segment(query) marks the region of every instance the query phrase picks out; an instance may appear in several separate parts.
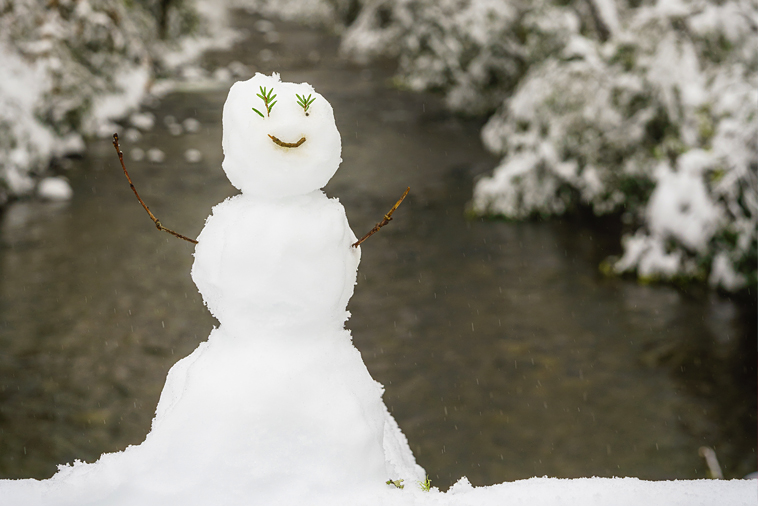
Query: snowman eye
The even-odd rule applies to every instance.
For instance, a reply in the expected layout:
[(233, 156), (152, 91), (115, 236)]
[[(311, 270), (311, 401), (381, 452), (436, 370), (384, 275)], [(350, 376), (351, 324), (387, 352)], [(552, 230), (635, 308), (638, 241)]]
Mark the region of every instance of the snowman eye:
[(256, 95), (263, 100), (266, 110), (266, 117), (257, 109), (253, 107), (252, 110), (254, 111), (263, 118), (270, 116), (270, 113), (276, 103), (275, 99), (277, 95), (273, 95), (273, 87), (269, 90), (265, 87), (259, 87), (260, 93), (256, 94)]
[(306, 116), (310, 115), (308, 111), (310, 106), (315, 100), (315, 98), (311, 98), (311, 94), (306, 98), (303, 93), (303, 96), (296, 94), (298, 106), (299, 105), (302, 107)]

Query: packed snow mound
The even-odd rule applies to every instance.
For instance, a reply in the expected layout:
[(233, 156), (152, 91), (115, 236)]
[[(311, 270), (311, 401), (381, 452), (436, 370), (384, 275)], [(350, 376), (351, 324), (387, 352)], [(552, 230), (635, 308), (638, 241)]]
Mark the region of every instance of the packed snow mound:
[[(281, 83), (278, 74), (268, 76), (258, 73), (251, 80), (234, 83), (224, 106), (223, 129), (224, 170), (233, 185), (247, 194), (270, 198), (308, 193), (323, 187), (335, 173), (341, 161), (341, 139), (335, 123), (331, 105), (308, 84)], [(274, 103), (269, 111), (261, 94), (264, 89), (275, 92), (271, 95)], [(298, 96), (314, 100), (307, 108), (298, 104)], [(286, 144), (296, 144), (304, 139), (298, 147), (285, 147), (272, 141), (271, 136)]]
[(215, 207), (198, 239), (192, 271), (192, 276), (211, 312), (223, 326), (241, 334), (257, 328), (278, 328), (296, 325), (304, 329), (324, 324), (339, 329), (348, 318), (346, 305), (353, 292), (361, 250), (350, 246), (357, 240), (348, 225), (343, 206), (335, 199), (327, 199), (320, 190), (309, 194), (277, 199), (253, 199), (242, 196), (233, 197)]
[[(407, 483), (402, 490), (389, 485), (380, 490), (367, 490), (362, 493), (352, 488), (349, 483), (335, 488), (324, 494), (307, 494), (294, 481), (286, 484), (288, 498), (304, 502), (258, 502), (264, 497), (248, 490), (236, 491), (228, 489), (222, 491), (211, 485), (207, 493), (193, 494), (179, 492), (173, 496), (164, 496), (157, 500), (149, 493), (137, 498), (140, 502), (129, 502), (113, 497), (111, 502), (105, 503), (81, 493), (70, 493), (68, 501), (55, 503), (42, 499), (43, 491), (38, 488), (33, 480), (19, 480), (0, 483), (0, 491), (9, 504), (22, 504), (26, 506), (57, 504), (68, 506), (87, 506), (104, 504), (116, 506), (139, 504), (147, 506), (201, 506), (223, 504), (230, 506), (245, 506), (261, 504), (306, 504), (314, 506), (330, 506), (346, 504), (358, 506), (499, 506), (508, 505), (543, 506), (754, 506), (756, 502), (756, 480), (643, 481), (633, 478), (588, 478), (572, 479), (534, 478), (476, 488), (464, 477), (444, 493), (434, 487), (428, 492), (421, 491), (417, 483)], [(72, 471), (82, 464), (60, 470), (59, 476)]]

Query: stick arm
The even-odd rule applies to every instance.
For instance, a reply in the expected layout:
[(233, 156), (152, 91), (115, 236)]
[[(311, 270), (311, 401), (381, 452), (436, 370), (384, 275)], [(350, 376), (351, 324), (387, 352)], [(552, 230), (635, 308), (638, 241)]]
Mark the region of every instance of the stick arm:
[(176, 237), (194, 244), (198, 243), (197, 241), (176, 232), (163, 226), (160, 221), (149, 209), (139, 195), (129, 175), (124, 162), (122, 150), (120, 150), (118, 134), (114, 132), (113, 139), (113, 144), (118, 156), (122, 168), (132, 190), (140, 203), (145, 210), (146, 211), (158, 230), (164, 231)]
[(392, 220), (392, 215), (395, 211), (400, 205), (406, 197), (410, 191), (410, 187), (408, 187), (401, 197), (388, 212), (381, 221), (374, 226), (369, 232), (351, 246), (353, 247), (357, 247), (378, 231)]

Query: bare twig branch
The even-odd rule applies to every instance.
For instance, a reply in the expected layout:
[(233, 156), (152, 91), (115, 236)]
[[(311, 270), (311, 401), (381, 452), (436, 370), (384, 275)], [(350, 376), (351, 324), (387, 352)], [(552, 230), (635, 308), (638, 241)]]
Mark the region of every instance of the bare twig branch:
[(306, 141), (306, 137), (301, 137), (301, 139), (295, 143), (290, 143), (284, 142), (274, 136), (269, 134), (269, 136), (274, 143), (282, 147), (291, 148), (295, 148), (300, 146)]
[(120, 149), (118, 135), (114, 132), (113, 139), (113, 144), (119, 158), (122, 168), (132, 190), (142, 206), (153, 221), (158, 229), (159, 230), (167, 232), (176, 237), (197, 245), (196, 240), (187, 237), (165, 227), (161, 223), (152, 213), (139, 195), (129, 175), (124, 163), (123, 154)]
[(357, 247), (378, 231), (392, 220), (392, 215), (395, 211), (400, 205), (406, 197), (410, 190), (409, 186), (404, 193), (398, 201), (394, 205), (379, 223), (378, 223), (364, 236), (351, 246)]

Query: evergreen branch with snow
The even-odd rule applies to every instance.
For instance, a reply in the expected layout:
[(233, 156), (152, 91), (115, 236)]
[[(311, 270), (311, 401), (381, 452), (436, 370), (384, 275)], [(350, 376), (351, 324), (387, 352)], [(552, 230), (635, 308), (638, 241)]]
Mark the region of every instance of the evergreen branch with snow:
[(620, 214), (624, 230), (623, 257), (606, 259), (605, 272), (634, 274), (642, 282), (692, 280), (731, 292), (751, 292), (758, 282), (758, 179), (756, 165), (758, 62), (758, 6), (749, 0), (731, 0), (684, 3), (672, 11), (668, 2), (644, 2), (638, 6), (609, 0), (569, 0), (565, 2), (489, 1), (413, 2), (390, 0), (366, 3), (356, 21), (344, 32), (341, 51), (360, 61), (382, 54), (400, 58), (396, 81), (414, 90), (442, 90), (448, 107), (469, 114), (493, 114), (481, 132), (485, 147), (502, 159), (492, 174), (476, 181), (471, 208), (473, 215), (503, 216), (510, 219), (567, 214), (588, 207), (597, 215)]

